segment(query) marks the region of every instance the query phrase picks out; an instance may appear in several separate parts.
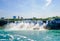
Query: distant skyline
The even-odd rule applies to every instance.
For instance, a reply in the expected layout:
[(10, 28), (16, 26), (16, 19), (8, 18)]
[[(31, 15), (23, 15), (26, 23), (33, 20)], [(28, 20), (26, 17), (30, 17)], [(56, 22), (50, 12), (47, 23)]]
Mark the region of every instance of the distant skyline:
[(60, 0), (0, 0), (0, 17), (7, 17), (8, 18), (14, 16), (18, 16), (26, 18), (30, 18), (35, 17), (39, 18), (42, 17), (42, 18), (56, 16), (60, 16)]

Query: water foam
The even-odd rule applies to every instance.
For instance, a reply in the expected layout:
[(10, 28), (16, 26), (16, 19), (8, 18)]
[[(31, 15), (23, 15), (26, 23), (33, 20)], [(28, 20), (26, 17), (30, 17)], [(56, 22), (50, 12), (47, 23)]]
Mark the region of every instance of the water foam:
[(40, 26), (41, 22), (39, 25), (39, 22), (36, 23), (36, 24), (32, 22), (33, 23), (25, 22), (21, 22), (19, 23), (10, 23), (5, 26), (5, 30), (11, 30), (9, 31), (14, 30), (45, 30), (44, 27), (45, 26), (47, 25), (44, 23), (41, 25)]

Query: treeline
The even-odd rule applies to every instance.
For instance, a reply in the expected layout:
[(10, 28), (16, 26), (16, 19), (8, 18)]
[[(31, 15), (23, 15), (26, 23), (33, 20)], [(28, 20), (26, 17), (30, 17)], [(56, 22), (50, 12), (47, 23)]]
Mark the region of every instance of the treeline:
[(59, 19), (60, 19), (60, 16), (56, 16), (54, 17), (43, 18), (35, 18), (35, 17), (31, 19), (36, 20), (46, 20), (44, 21), (48, 20)]
[(13, 21), (17, 21), (21, 20), (19, 21), (24, 20), (40, 20), (44, 21), (48, 20), (57, 19), (59, 18), (60, 20), (60, 16), (54, 16), (56, 17), (52, 17), (44, 18), (35, 18), (37, 17), (29, 18), (25, 18), (17, 19), (19, 18), (13, 19), (0, 19), (1, 20), (8, 20), (11, 21), (9, 20)]

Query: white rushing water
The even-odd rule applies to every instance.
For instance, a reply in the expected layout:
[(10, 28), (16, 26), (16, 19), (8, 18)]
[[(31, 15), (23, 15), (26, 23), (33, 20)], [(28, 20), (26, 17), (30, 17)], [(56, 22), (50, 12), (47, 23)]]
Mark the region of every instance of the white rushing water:
[(11, 30), (9, 31), (14, 30), (46, 30), (43, 28), (47, 25), (44, 23), (42, 25), (42, 22), (39, 23), (38, 21), (36, 24), (32, 22), (31, 23), (27, 22), (21, 22), (15, 23), (17, 22), (13, 23), (9, 23), (5, 26), (5, 30)]

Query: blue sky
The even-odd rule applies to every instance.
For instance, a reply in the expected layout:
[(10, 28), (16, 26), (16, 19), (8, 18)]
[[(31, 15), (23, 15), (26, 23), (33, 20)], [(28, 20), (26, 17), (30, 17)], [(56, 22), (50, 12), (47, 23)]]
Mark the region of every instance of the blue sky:
[(0, 17), (7, 17), (18, 16), (26, 18), (37, 17), (44, 17), (42, 18), (55, 16), (60, 16), (60, 0), (0, 0)]

